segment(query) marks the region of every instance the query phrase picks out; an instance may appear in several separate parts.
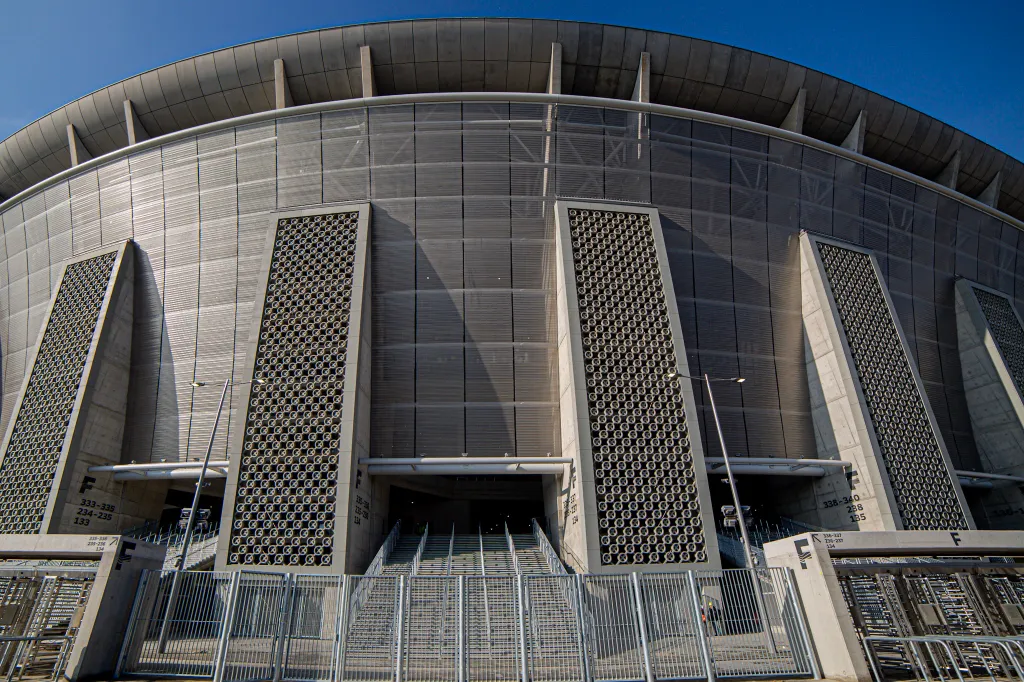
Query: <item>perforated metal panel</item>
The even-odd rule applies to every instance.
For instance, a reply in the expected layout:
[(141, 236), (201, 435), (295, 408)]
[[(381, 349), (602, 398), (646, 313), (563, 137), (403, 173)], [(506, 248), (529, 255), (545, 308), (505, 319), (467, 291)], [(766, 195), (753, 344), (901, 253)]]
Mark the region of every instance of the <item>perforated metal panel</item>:
[(51, 311), (11, 433), (0, 470), (0, 533), (21, 534), (39, 532), (82, 380), (83, 373), (96, 330), (100, 312), (117, 255), (111, 252), (71, 264), (67, 267)]
[(590, 424), (602, 565), (631, 564), (690, 563), (707, 561), (694, 464), (682, 391), (677, 382), (665, 377), (678, 367), (652, 223), (649, 214), (582, 209), (569, 206), (568, 213)]
[(332, 566), (334, 551), (334, 538), (345, 375), (359, 211), (283, 219), (278, 221), (255, 355), (253, 382), (250, 394), (237, 481), (228, 563), (234, 565), (272, 566), (277, 565)]
[(1024, 385), (1024, 331), (1010, 301), (1006, 298), (976, 287), (972, 288), (995, 340), (1018, 389)]
[(869, 254), (822, 242), (817, 242), (822, 262), (848, 342), (882, 457), (905, 530), (967, 529), (967, 524), (924, 404), (925, 398), (919, 391)]

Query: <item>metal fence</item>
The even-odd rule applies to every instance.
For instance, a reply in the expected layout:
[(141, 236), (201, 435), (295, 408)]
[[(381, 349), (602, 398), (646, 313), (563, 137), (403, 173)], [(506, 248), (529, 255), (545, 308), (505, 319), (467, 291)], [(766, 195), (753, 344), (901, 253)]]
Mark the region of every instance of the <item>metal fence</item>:
[(942, 681), (956, 679), (960, 682), (985, 676), (992, 680), (1024, 680), (1024, 637), (950, 636), (918, 636), (896, 637), (869, 636), (862, 639), (875, 681), (916, 679), (931, 682), (936, 679)]
[(206, 677), (218, 682), (283, 681), (364, 682), (475, 682), (479, 681), (590, 682), (803, 676), (820, 678), (789, 571), (782, 569), (736, 570), (606, 575), (322, 576), (252, 573), (149, 572), (142, 580), (118, 668), (119, 674)]

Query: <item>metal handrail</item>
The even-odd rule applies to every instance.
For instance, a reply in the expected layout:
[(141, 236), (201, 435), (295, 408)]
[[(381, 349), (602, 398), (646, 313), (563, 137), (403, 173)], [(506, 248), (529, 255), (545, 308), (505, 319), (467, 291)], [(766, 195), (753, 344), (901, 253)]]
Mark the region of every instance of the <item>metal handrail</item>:
[(453, 555), (454, 544), (455, 534), (455, 524), (453, 521), (449, 544), (449, 548), (448, 555), (445, 567), (445, 575), (451, 575), (451, 566)]
[(533, 532), (535, 539), (553, 574), (563, 575), (568, 573), (551, 544), (546, 535), (540, 527), (536, 519), (532, 519)]
[(507, 522), (504, 526), (504, 530), (509, 549), (512, 559), (513, 566), (517, 575), (523, 574), (516, 553), (514, 542), (508, 529)]
[(400, 535), (401, 520), (398, 520), (384, 541), (380, 549), (371, 563), (364, 573), (365, 576), (379, 575), (383, 567), (394, 548)]
[(426, 544), (429, 532), (429, 522), (424, 526), (424, 531), (419, 544), (411, 566), (410, 575), (416, 575), (418, 571)]

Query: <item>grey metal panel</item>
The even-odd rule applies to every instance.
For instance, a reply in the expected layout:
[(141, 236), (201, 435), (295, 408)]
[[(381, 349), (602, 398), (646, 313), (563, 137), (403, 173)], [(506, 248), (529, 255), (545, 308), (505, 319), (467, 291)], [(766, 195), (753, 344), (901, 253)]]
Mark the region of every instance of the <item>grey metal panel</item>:
[[(235, 335), (238, 237), (235, 131), (229, 130), (198, 138), (199, 168), (200, 247), (199, 256), (200, 262), (195, 376), (215, 387), (225, 367), (232, 368)], [(192, 404), (192, 427), (189, 434), (188, 453), (204, 453), (213, 428), (218, 398), (215, 389), (195, 392)], [(218, 429), (215, 445), (216, 456), (226, 456), (228, 429)]]
[(320, 114), (309, 116), (296, 117), (279, 120), (277, 125), (278, 133), (278, 207), (288, 207), (321, 203), (323, 192), (321, 148)]
[(73, 250), (73, 255), (79, 255), (99, 248), (102, 243), (100, 213), (98, 180), (96, 170), (71, 179), (69, 183), (71, 194)]
[(128, 159), (124, 158), (102, 167), (97, 171), (99, 192), (101, 243), (107, 245), (119, 243), (131, 238), (133, 234), (131, 204), (131, 178)]

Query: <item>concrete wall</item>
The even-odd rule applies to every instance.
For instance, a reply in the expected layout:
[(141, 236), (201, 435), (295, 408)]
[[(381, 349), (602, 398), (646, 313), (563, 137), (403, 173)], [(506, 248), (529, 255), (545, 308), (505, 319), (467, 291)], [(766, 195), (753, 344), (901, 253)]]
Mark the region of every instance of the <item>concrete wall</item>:
[(111, 679), (127, 628), (139, 581), (144, 570), (158, 570), (162, 568), (166, 548), (118, 536), (100, 535), (6, 535), (0, 536), (0, 559), (98, 560), (95, 579), (63, 677), (71, 681), (89, 678)]

